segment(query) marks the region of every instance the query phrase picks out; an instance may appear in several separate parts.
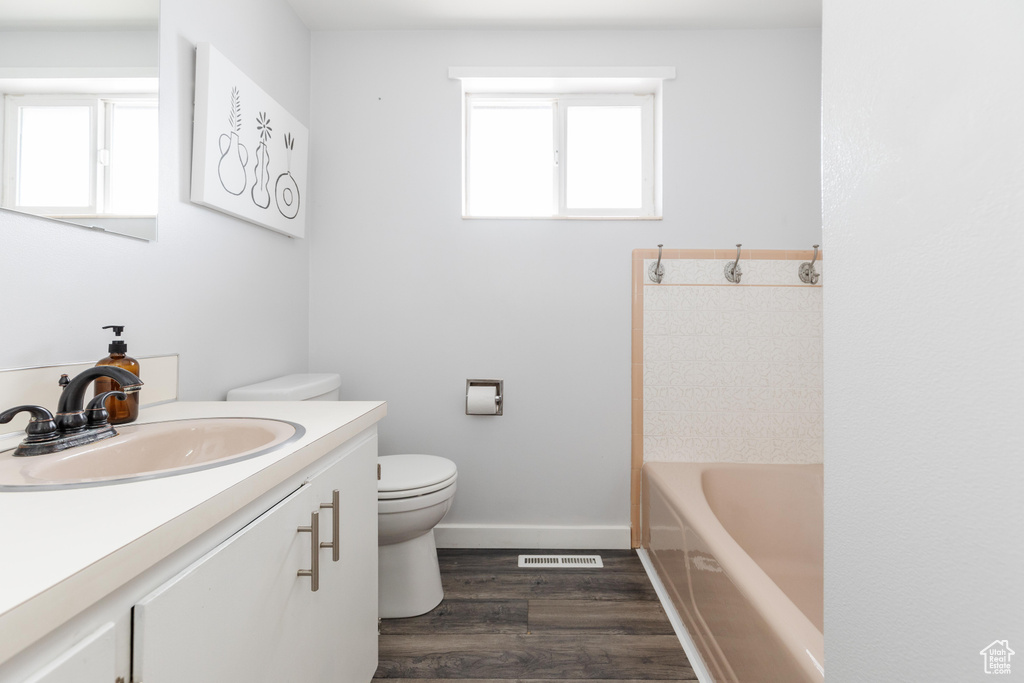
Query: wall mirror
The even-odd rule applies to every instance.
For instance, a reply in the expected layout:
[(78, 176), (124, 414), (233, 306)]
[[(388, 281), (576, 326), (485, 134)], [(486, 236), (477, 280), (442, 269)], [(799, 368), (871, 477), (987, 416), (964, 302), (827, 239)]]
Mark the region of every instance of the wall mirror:
[(0, 208), (60, 220), (91, 228), (148, 240), (156, 240), (158, 189), (158, 0), (35, 0), (0, 5), (0, 193)]

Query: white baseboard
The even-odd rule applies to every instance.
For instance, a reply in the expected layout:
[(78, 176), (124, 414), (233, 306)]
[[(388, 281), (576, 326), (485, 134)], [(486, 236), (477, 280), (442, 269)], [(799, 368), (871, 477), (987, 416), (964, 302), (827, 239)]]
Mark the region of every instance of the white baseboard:
[(698, 683), (714, 683), (714, 680), (702, 659), (692, 638), (686, 629), (678, 612), (670, 597), (667, 589), (661, 580), (652, 563), (646, 549), (640, 548), (637, 553), (648, 575), (681, 645), (697, 678)]
[(453, 524), (440, 524), (434, 529), (436, 545), (440, 548), (511, 548), (534, 549), (629, 549), (631, 545), (630, 530), (629, 526), (556, 526)]

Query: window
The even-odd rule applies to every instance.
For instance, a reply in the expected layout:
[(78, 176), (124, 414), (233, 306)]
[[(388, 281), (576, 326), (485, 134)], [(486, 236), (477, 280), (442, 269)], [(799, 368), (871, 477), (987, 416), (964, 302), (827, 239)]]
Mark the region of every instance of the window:
[(607, 95), (532, 95), (498, 96), (487, 94), (467, 94), (466, 101), (465, 215), (471, 217), (651, 217), (655, 216), (654, 121), (654, 95), (611, 94)]
[(675, 67), (450, 67), (449, 78), (460, 80), (463, 98), (463, 218), (584, 218), (659, 219), (661, 215), (661, 95), (664, 81), (675, 78)]
[(3, 207), (58, 217), (97, 216), (155, 216), (157, 203), (157, 101), (153, 96), (9, 95), (5, 98), (5, 134), (3, 150)]

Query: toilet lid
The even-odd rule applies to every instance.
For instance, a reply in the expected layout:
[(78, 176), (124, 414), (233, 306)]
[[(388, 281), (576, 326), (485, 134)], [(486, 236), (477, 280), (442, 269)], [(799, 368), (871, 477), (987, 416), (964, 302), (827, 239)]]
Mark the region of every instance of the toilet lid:
[(399, 454), (401, 455), (379, 456), (380, 476), (378, 483), (378, 492), (398, 492), (426, 488), (453, 479), (458, 472), (455, 463), (443, 457), (421, 454)]

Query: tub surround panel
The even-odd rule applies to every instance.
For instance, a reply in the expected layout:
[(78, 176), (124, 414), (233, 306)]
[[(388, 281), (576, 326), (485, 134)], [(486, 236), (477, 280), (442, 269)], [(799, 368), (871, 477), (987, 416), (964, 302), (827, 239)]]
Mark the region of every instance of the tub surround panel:
[[(645, 274), (653, 260), (644, 257), (649, 250), (642, 250), (634, 261), (643, 282), (634, 298), (634, 321), (642, 326), (634, 331), (634, 432), (643, 434), (641, 463), (634, 454), (634, 472), (643, 461), (815, 463), (823, 459), (822, 350), (822, 287), (800, 283), (797, 273), (804, 254), (781, 251), (754, 251), (741, 255), (742, 281), (737, 285), (725, 282), (723, 268), (730, 260), (721, 260), (722, 250), (666, 250), (689, 258), (669, 258), (663, 253), (664, 278), (660, 284), (651, 283)], [(815, 269), (823, 275), (820, 258)]]

